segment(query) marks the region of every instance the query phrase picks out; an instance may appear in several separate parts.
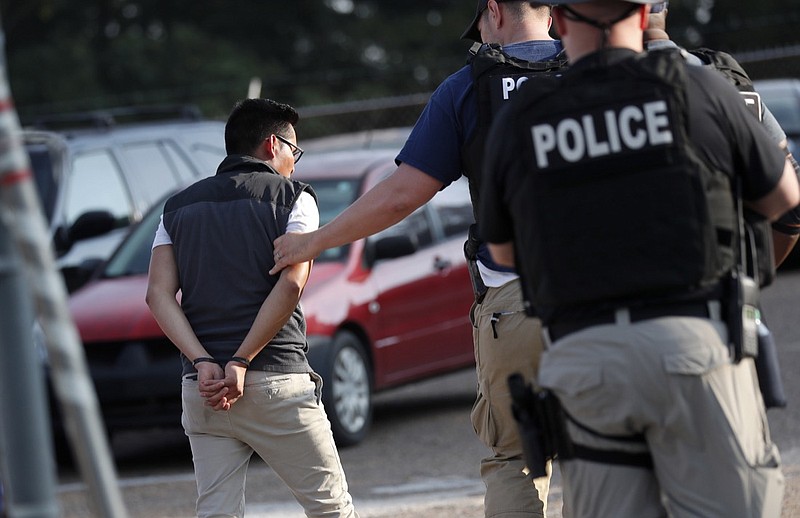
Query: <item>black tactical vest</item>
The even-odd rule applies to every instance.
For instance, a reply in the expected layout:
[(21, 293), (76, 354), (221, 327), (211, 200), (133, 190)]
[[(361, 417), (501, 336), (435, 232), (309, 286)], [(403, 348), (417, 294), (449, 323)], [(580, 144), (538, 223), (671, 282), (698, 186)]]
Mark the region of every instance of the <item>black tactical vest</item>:
[[(776, 273), (774, 252), (772, 240), (772, 232), (770, 222), (759, 216), (746, 213), (745, 230), (747, 246), (743, 257), (747, 275), (757, 279), (761, 288), (773, 283)], [(696, 56), (708, 66), (720, 73), (734, 86), (738, 89), (743, 98), (746, 107), (759, 121), (763, 121), (762, 101), (746, 71), (740, 65), (730, 54), (720, 51), (704, 48), (698, 48), (688, 52)]]
[(616, 64), (567, 73), (556, 83), (538, 83), (525, 89), (513, 105), (517, 114), (510, 129), (523, 137), (520, 152), (527, 164), (516, 188), (522, 195), (512, 200), (512, 214), (527, 216), (516, 228), (519, 266), (527, 301), (546, 314), (559, 309), (600, 304), (615, 305), (682, 298), (712, 287), (733, 264), (732, 246), (735, 238), (735, 213), (729, 177), (722, 172), (713, 170), (700, 158), (688, 136), (685, 61), (675, 52), (659, 52), (627, 59)]
[(741, 66), (730, 54), (720, 51), (704, 48), (700, 48), (689, 51), (689, 52), (699, 58), (705, 65), (710, 67), (722, 74), (726, 79), (738, 89), (744, 100), (746, 107), (757, 117), (759, 121), (763, 121), (762, 105), (760, 95), (756, 92), (752, 82), (745, 70)]
[(532, 62), (513, 57), (505, 53), (499, 44), (475, 44), (470, 52), (474, 53), (470, 60), (472, 75), (478, 106), (476, 128), (471, 138), (466, 142), (461, 154), (463, 163), (462, 167), (468, 177), (471, 200), (476, 221), (484, 153), (484, 146), (491, 124), (498, 112), (520, 89), (522, 85), (531, 79), (541, 80), (555, 77), (567, 67), (567, 61), (563, 52), (553, 60)]

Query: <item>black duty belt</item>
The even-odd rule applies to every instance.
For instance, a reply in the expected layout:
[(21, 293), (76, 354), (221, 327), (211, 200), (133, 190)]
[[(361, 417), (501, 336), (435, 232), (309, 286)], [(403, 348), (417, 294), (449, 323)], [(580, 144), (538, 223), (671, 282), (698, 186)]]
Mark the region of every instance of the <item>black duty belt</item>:
[(590, 327), (618, 323), (620, 311), (627, 313), (630, 323), (663, 317), (678, 317), (719, 318), (719, 313), (713, 315), (712, 304), (719, 304), (715, 301), (698, 301), (681, 303), (622, 308), (615, 310), (610, 310), (580, 319), (556, 321), (547, 326), (550, 341), (554, 342), (568, 335)]

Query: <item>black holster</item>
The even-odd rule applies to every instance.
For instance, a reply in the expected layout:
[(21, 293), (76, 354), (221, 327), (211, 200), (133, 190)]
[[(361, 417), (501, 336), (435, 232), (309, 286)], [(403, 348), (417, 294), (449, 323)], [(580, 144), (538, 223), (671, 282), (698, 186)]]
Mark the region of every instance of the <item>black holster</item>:
[(731, 347), (733, 360), (737, 363), (746, 357), (758, 357), (758, 331), (757, 326), (760, 319), (759, 300), (759, 288), (757, 282), (738, 268), (734, 268), (728, 277), (725, 298), (725, 319), (729, 334), (729, 346)]
[(464, 245), (464, 251), (466, 259), (474, 294), (475, 300), (478, 304), (482, 303), (486, 293), (487, 289), (481, 278), (477, 263), (477, 255), (481, 242), (477, 236), (477, 226), (473, 224), (469, 227), (468, 238)]
[(512, 411), (518, 426), (527, 467), (531, 478), (547, 476), (546, 463), (556, 458), (572, 458), (572, 444), (565, 430), (565, 419), (557, 398), (548, 390), (534, 391), (531, 385), (526, 383), (520, 374), (516, 373), (508, 377), (508, 383), (512, 399)]
[(787, 401), (781, 377), (776, 345), (771, 333), (766, 325), (761, 321), (758, 322), (758, 355), (755, 359), (755, 363), (759, 385), (763, 400), (766, 408), (786, 408)]
[(746, 357), (754, 358), (760, 391), (766, 408), (784, 408), (787, 402), (781, 377), (776, 345), (771, 333), (763, 321), (759, 306), (758, 286), (755, 281), (739, 272), (734, 272), (729, 279), (729, 289), (726, 296), (727, 314), (726, 322), (729, 332), (729, 343), (732, 350), (733, 361), (737, 363)]
[(546, 462), (557, 458), (561, 460), (580, 459), (596, 462), (647, 469), (653, 469), (653, 461), (649, 451), (633, 452), (617, 449), (604, 449), (582, 445), (572, 441), (566, 427), (567, 418), (580, 429), (603, 439), (625, 443), (640, 443), (646, 446), (646, 441), (643, 434), (639, 433), (627, 435), (611, 435), (600, 433), (577, 421), (563, 410), (557, 397), (548, 390), (534, 391), (530, 385), (526, 385), (519, 374), (513, 374), (508, 380), (512, 398), (512, 410), (517, 421), (522, 442), (525, 459), (532, 478), (546, 476)]

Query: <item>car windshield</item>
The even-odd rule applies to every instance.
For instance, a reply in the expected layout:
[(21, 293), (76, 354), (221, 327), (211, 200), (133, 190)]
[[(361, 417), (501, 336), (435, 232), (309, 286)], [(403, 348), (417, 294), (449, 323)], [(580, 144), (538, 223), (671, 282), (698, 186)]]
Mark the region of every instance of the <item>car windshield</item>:
[[(325, 180), (306, 180), (312, 187), (317, 196), (320, 213), (320, 226), (330, 221), (356, 200), (360, 183), (357, 179), (327, 179)], [(344, 261), (347, 256), (349, 245), (324, 250), (316, 260), (318, 262), (331, 262)]]
[[(162, 214), (165, 200), (161, 200), (131, 232), (108, 262), (104, 271), (104, 277), (119, 277), (148, 274), (152, 243)], [(325, 224), (341, 212), (354, 201), (357, 195), (359, 184), (358, 180), (342, 179), (309, 181), (317, 195), (320, 212), (320, 224)], [(343, 261), (346, 257), (348, 246), (325, 250), (317, 259), (318, 262), (328, 262)]]
[(166, 198), (153, 207), (147, 214), (133, 229), (126, 237), (121, 245), (107, 263), (104, 272), (104, 277), (118, 277), (148, 274), (152, 245)]

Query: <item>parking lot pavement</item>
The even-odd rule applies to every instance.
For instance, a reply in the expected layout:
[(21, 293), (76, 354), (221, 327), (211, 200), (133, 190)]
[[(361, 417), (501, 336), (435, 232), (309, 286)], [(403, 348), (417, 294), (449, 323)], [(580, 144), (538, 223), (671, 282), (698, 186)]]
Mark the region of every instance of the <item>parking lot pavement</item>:
[[(423, 497), (415, 496), (385, 500), (363, 501), (357, 502), (357, 510), (361, 518), (439, 518), (448, 517), (471, 518), (483, 518), (483, 494), (458, 495), (430, 494)], [(783, 467), (786, 480), (782, 518), (800, 518), (800, 464), (788, 464)], [(302, 518), (303, 514), (295, 503), (287, 503), (280, 508), (268, 504), (248, 506), (248, 517), (257, 518)], [(548, 501), (547, 518), (562, 518), (561, 509), (561, 485), (558, 470), (554, 468), (554, 475)], [(800, 457), (800, 451), (792, 450), (786, 457), (794, 459)]]
[[(385, 498), (356, 499), (356, 508), (362, 518), (441, 518), (445, 517), (474, 518), (483, 518), (483, 497), (480, 480), (474, 484), (459, 491), (443, 491), (416, 493)], [(295, 501), (271, 502), (257, 502), (249, 501), (247, 512), (248, 518), (303, 518), (303, 512)], [(800, 518), (800, 463), (787, 463), (784, 467), (786, 486), (782, 518)], [(561, 484), (557, 469), (555, 469), (549, 497), (547, 518), (561, 518)], [(82, 483), (61, 486), (62, 505), (69, 492), (74, 499), (81, 492), (79, 499), (84, 500), (86, 495)], [(192, 515), (165, 511), (162, 506), (159, 516), (148, 515), (148, 518), (191, 518)], [(81, 516), (85, 518), (87, 509), (85, 505), (77, 507), (83, 509), (83, 514), (66, 512), (63, 517), (68, 518)], [(800, 459), (800, 451), (794, 450), (784, 455), (788, 459)], [(159, 479), (157, 486), (168, 485), (168, 481)], [(180, 480), (184, 483), (192, 483), (188, 480)], [(186, 504), (183, 509), (191, 506)]]
[[(483, 491), (474, 491), (469, 494), (428, 493), (381, 499), (355, 501), (360, 518), (441, 518), (445, 517), (472, 518), (483, 518)], [(248, 505), (247, 516), (254, 518), (300, 518), (304, 516), (298, 504), (288, 503), (281, 506), (267, 504), (259, 505)], [(547, 518), (561, 518), (561, 496), (560, 485), (554, 485), (549, 500)]]
[[(392, 499), (385, 501), (377, 501), (357, 503), (356, 509), (361, 518), (440, 518), (444, 517), (483, 518), (483, 495), (475, 495), (467, 497), (458, 497), (447, 499), (427, 497), (421, 500), (413, 498), (403, 499)], [(300, 518), (304, 516), (298, 505), (287, 505), (282, 509), (273, 506), (265, 506), (264, 511), (260, 512), (257, 506), (248, 506), (247, 518)]]
[[(448, 517), (471, 518), (483, 518), (483, 494), (457, 495), (434, 494), (422, 497), (414, 496), (385, 500), (365, 501), (357, 502), (357, 510), (361, 518), (439, 518)], [(800, 464), (789, 464), (784, 466), (784, 473), (786, 480), (782, 518), (800, 518)], [(302, 518), (303, 514), (295, 503), (289, 503), (279, 509), (273, 505), (253, 506), (248, 508), (248, 517), (257, 518)], [(548, 501), (547, 518), (562, 518), (561, 508), (562, 502), (561, 483), (557, 468), (555, 468)], [(788, 452), (787, 458), (800, 458), (800, 450)]]

